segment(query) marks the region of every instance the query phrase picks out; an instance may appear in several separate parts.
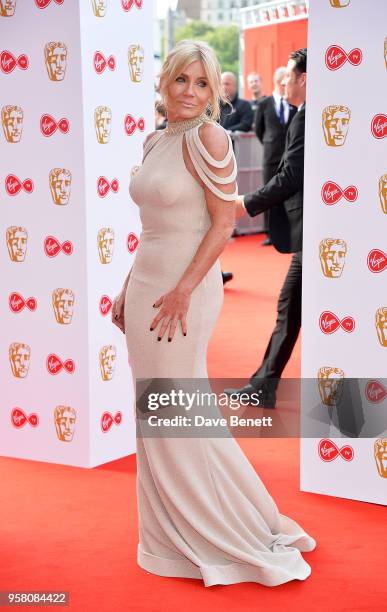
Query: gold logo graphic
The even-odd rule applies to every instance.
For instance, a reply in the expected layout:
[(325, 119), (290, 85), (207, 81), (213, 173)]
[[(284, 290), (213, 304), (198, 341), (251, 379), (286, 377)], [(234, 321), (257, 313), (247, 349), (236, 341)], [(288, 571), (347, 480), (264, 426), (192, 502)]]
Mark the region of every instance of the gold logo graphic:
[(382, 439), (377, 439), (374, 443), (374, 453), (377, 469), (380, 476), (387, 479), (387, 438)]
[(330, 3), (332, 7), (337, 8), (343, 8), (349, 6), (350, 2), (350, 0), (330, 0)]
[(52, 303), (54, 311), (55, 316), (57, 323), (65, 325), (67, 324), (71, 324), (73, 314), (75, 297), (74, 293), (71, 289), (63, 288), (58, 288), (53, 290), (52, 295)]
[(143, 76), (144, 66), (144, 48), (139, 44), (131, 44), (128, 49), (128, 58), (129, 72), (132, 82), (137, 83), (141, 82)]
[(9, 347), (9, 357), (12, 373), (16, 378), (25, 378), (27, 375), (29, 370), (31, 350), (27, 344), (14, 342)]
[(7, 105), (2, 108), (1, 113), (3, 129), (4, 131), (5, 137), (8, 143), (16, 143), (20, 142), (22, 134), (23, 124), (23, 110), (21, 107), (14, 105)]
[(107, 381), (112, 380), (115, 371), (116, 355), (116, 347), (113, 345), (104, 345), (100, 350), (99, 357), (102, 380)]
[(61, 42), (48, 42), (44, 48), (44, 53), (46, 66), (48, 74), (50, 80), (58, 82), (63, 80), (65, 76), (67, 63), (67, 46)]
[(338, 147), (344, 145), (348, 131), (351, 113), (348, 107), (340, 105), (330, 105), (323, 109), (322, 116), (322, 123), (325, 141), (328, 146)]
[(322, 270), (324, 275), (329, 278), (337, 278), (341, 276), (344, 266), (347, 249), (347, 245), (345, 241), (341, 239), (326, 238), (320, 242), (319, 254)]
[(387, 347), (387, 307), (381, 307), (376, 311), (375, 320), (376, 327), (378, 338), (380, 343), (382, 347)]
[(5, 17), (10, 17), (14, 15), (16, 8), (16, 0), (0, 0), (0, 16)]
[(381, 206), (384, 213), (385, 214), (387, 214), (387, 174), (385, 174), (380, 177), (379, 182), (379, 194)]
[(27, 248), (27, 243), (28, 237), (27, 230), (23, 227), (12, 226), (7, 228), (6, 233), (6, 239), (8, 251), (11, 261), (16, 262), (24, 262), (26, 254)]
[(103, 17), (106, 15), (107, 5), (107, 0), (91, 0), (93, 11), (95, 16), (98, 17)]
[(101, 264), (106, 264), (111, 263), (113, 257), (114, 247), (114, 230), (110, 228), (101, 228), (98, 232), (97, 239), (97, 243), (99, 256)]
[(71, 190), (71, 184), (72, 176), (70, 171), (66, 169), (62, 168), (53, 168), (49, 174), (49, 179), (50, 189), (52, 197), (54, 204), (60, 205), (64, 205), (68, 204), (70, 196)]
[(111, 129), (112, 113), (109, 107), (103, 106), (99, 106), (95, 109), (94, 116), (95, 126), (97, 139), (99, 144), (105, 144), (109, 142), (110, 138)]
[(59, 405), (54, 409), (54, 419), (57, 436), (60, 441), (67, 442), (71, 442), (73, 438), (75, 430), (76, 414), (75, 409), (69, 406)]
[(340, 403), (343, 391), (343, 385), (344, 373), (342, 369), (333, 367), (325, 366), (318, 369), (318, 384), (320, 396), (322, 403), (327, 406), (336, 406)]

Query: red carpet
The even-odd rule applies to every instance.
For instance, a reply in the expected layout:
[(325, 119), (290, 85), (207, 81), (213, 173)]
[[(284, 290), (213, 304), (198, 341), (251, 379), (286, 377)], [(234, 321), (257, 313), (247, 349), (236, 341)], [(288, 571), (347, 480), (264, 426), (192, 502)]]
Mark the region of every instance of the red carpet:
[[(136, 565), (137, 525), (135, 498), (135, 456), (91, 470), (0, 458), (0, 590), (66, 590), (70, 592), (70, 610), (82, 612), (161, 611), (200, 610), (233, 612), (252, 609), (275, 611), (343, 611), (380, 610), (385, 608), (385, 508), (381, 506), (298, 492), (298, 442), (294, 440), (241, 440), (241, 445), (278, 504), (280, 511), (296, 519), (318, 542), (317, 550), (304, 556), (312, 567), (312, 575), (306, 582), (295, 582), (270, 589), (253, 583), (205, 588), (200, 581), (157, 577), (144, 572)], [(273, 248), (259, 247), (260, 237), (238, 238), (229, 245), (222, 259), (223, 268), (234, 272), (236, 279), (227, 285), (224, 311), (211, 344), (209, 366), (211, 376), (248, 376), (259, 363), (275, 318), (275, 301), (290, 258), (277, 254)], [(298, 349), (287, 369), (287, 376), (299, 375)]]

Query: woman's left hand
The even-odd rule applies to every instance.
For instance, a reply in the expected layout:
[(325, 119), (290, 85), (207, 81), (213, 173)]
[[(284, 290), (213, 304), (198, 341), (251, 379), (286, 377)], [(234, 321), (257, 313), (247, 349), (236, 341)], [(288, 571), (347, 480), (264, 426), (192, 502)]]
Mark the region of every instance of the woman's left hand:
[(161, 321), (161, 325), (158, 334), (158, 341), (162, 339), (168, 328), (168, 342), (172, 342), (178, 323), (180, 322), (183, 335), (187, 336), (187, 324), (186, 317), (190, 302), (190, 294), (175, 288), (175, 289), (163, 295), (155, 302), (154, 307), (161, 309), (153, 320), (150, 327), (150, 331), (154, 331)]

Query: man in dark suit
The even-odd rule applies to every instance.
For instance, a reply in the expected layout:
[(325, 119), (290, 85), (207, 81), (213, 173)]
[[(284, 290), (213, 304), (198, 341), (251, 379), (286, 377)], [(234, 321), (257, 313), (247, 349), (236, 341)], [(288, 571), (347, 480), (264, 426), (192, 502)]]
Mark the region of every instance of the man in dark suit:
[[(273, 94), (263, 99), (258, 103), (255, 116), (255, 131), (257, 136), (263, 147), (263, 182), (265, 186), (275, 174), (284, 151), (286, 134), (290, 123), (297, 111), (296, 107), (288, 103), (285, 97), (285, 81), (286, 67), (278, 67), (273, 76), (274, 87)], [(264, 215), (265, 221), (264, 226), (268, 236), (266, 240), (262, 243), (264, 246), (271, 245), (272, 242), (269, 231), (269, 212), (265, 210)]]
[(253, 112), (248, 101), (238, 97), (237, 78), (232, 72), (224, 72), (222, 75), (222, 85), (224, 96), (226, 97), (230, 104), (221, 104), (221, 111), (219, 124), (227, 130), (232, 132), (237, 131), (247, 132), (251, 130), (253, 119)]
[(260, 404), (268, 408), (275, 408), (276, 390), (279, 380), (296, 342), (301, 326), (302, 237), (304, 156), (306, 76), (307, 49), (301, 49), (290, 54), (286, 72), (285, 85), (286, 90), (285, 94), (288, 102), (298, 107), (298, 111), (291, 123), (286, 136), (285, 150), (276, 173), (266, 185), (252, 193), (238, 198), (237, 205), (237, 216), (247, 213), (254, 216), (266, 210), (270, 210), (269, 219), (270, 232), (274, 246), (280, 253), (293, 253), (291, 263), (279, 297), (277, 309), (277, 321), (265, 353), (263, 361), (246, 386), (240, 389), (225, 389), (226, 393), (246, 394), (260, 393), (261, 399)]

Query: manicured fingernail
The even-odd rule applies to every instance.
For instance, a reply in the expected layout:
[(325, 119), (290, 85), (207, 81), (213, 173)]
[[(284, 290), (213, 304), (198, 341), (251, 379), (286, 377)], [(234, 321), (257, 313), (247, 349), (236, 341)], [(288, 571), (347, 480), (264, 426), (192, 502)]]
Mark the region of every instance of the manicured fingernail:
[(153, 307), (155, 307), (155, 303), (154, 302)]
[(157, 341), (161, 341), (161, 337), (156, 338), (159, 340)]
[(188, 334), (186, 333), (182, 334), (185, 336)]
[(172, 340), (172, 338), (168, 338), (168, 342), (171, 342)]
[(152, 327), (150, 327), (150, 331), (153, 331), (155, 329)]

